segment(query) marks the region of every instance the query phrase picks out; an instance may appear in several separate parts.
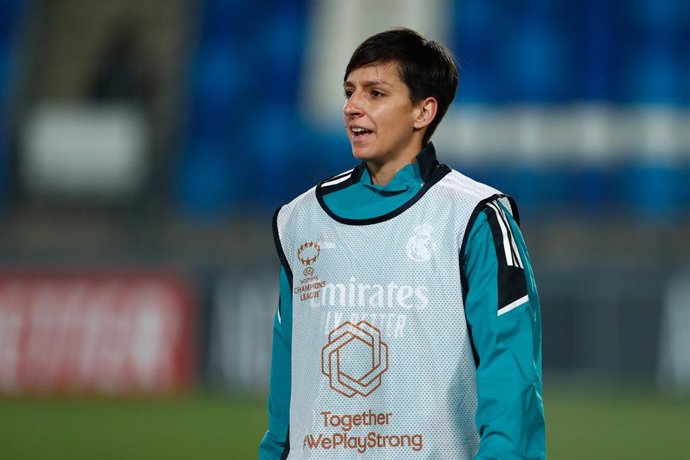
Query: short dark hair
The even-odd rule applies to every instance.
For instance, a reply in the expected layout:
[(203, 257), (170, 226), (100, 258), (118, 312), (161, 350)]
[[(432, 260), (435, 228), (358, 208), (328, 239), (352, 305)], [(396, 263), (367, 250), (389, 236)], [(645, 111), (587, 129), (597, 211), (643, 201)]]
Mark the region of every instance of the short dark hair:
[(451, 54), (444, 46), (432, 40), (428, 40), (413, 30), (406, 28), (396, 28), (369, 37), (356, 48), (346, 68), (344, 82), (352, 71), (368, 65), (387, 62), (398, 62), (401, 80), (408, 86), (411, 102), (416, 103), (427, 97), (433, 97), (437, 100), (438, 108), (436, 116), (428, 127), (422, 145), (426, 145), (454, 99), (458, 84), (458, 74)]

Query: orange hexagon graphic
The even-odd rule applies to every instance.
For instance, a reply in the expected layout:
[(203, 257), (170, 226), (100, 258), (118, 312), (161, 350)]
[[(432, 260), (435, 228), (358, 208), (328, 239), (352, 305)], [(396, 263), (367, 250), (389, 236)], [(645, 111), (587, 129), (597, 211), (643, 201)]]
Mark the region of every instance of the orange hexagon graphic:
[[(381, 340), (381, 333), (376, 327), (365, 321), (361, 321), (355, 325), (350, 322), (345, 322), (331, 331), (328, 336), (329, 342), (322, 348), (321, 370), (323, 374), (329, 378), (329, 385), (335, 391), (349, 398), (357, 394), (365, 397), (369, 395), (381, 385), (381, 376), (388, 368), (388, 345)], [(341, 352), (358, 358), (359, 363), (364, 365), (364, 369), (358, 372), (354, 369), (346, 368), (346, 364), (341, 361)], [(356, 372), (363, 375), (351, 375)]]

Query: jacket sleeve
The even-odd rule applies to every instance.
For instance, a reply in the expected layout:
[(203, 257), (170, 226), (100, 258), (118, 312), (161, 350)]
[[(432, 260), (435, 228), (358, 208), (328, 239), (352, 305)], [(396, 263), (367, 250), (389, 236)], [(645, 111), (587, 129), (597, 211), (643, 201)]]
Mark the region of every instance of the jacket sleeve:
[(498, 201), (489, 203), (478, 215), (470, 230), (465, 251), (461, 258), (465, 283), (465, 311), (477, 365), (477, 386), (478, 402), (476, 422), (480, 437), (480, 448), (474, 460), (522, 460), (545, 459), (545, 426), (542, 396), (541, 357), (541, 326), (539, 300), (525, 243), (517, 223)]
[(291, 346), (292, 324), (292, 299), (290, 283), (288, 275), (283, 267), (281, 267), (280, 276), (280, 292), (278, 306), (274, 317), (272, 347), (272, 358), (270, 376), (268, 406), (268, 416), (269, 426), (259, 446), (259, 460), (278, 460), (286, 457), (289, 447), (289, 420), (291, 385)]

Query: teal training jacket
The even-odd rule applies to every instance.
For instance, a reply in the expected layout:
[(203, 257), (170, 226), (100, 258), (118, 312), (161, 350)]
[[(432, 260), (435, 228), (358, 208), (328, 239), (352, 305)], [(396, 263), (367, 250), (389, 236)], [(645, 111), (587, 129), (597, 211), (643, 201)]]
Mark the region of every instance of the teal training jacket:
[[(464, 288), (465, 312), (475, 354), (478, 401), (476, 424), (480, 438), (480, 448), (474, 460), (545, 459), (545, 426), (542, 396), (541, 324), (539, 299), (527, 248), (516, 219), (497, 201), (485, 205), (476, 211), (474, 221), (470, 223), (463, 253), (459, 255)], [(287, 457), (291, 384), (292, 293), (286, 271), (280, 268), (280, 295), (273, 328), (272, 358), (268, 407), (269, 427), (259, 447), (259, 460), (277, 460)], [(386, 186), (374, 185), (364, 163), (360, 180), (323, 196), (329, 209), (341, 217), (355, 219), (371, 218), (386, 214), (402, 206), (414, 197), (424, 185), (424, 173), (437, 158), (431, 144), (417, 156), (416, 161), (403, 167)]]

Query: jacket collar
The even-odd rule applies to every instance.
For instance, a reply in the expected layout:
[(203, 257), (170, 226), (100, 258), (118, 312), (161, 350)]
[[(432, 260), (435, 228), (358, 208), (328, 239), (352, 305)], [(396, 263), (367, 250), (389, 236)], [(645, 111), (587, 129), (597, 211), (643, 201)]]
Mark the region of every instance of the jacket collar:
[[(434, 170), (438, 167), (439, 163), (436, 156), (435, 148), (430, 141), (416, 156), (416, 162), (418, 166), (420, 176), (423, 182), (425, 183), (429, 181)], [(358, 171), (355, 173), (357, 181), (361, 181), (363, 177), (363, 173), (367, 171), (366, 161), (362, 161), (358, 167)], [(366, 174), (366, 179), (370, 180), (369, 174)], [(390, 182), (394, 182), (397, 176), (397, 173), (394, 179)]]
[(436, 156), (435, 148), (431, 142), (429, 142), (416, 157), (420, 170), (420, 174), (424, 182), (428, 182), (433, 172), (437, 167), (439, 163)]

